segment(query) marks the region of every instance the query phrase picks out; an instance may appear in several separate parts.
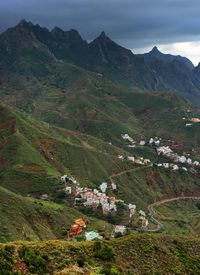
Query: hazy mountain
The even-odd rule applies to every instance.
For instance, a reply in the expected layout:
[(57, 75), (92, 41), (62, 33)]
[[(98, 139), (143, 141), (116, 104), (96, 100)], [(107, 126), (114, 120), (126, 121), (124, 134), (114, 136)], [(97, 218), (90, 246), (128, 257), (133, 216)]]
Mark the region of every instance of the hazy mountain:
[(142, 54), (137, 54), (138, 57), (142, 57), (148, 62), (152, 61), (154, 58), (165, 61), (166, 62), (172, 62), (174, 60), (178, 61), (185, 64), (188, 68), (189, 70), (193, 70), (194, 69), (194, 65), (193, 64), (188, 58), (177, 55), (165, 54), (159, 51), (157, 47), (155, 45), (152, 50), (150, 52)]
[[(7, 31), (0, 35), (0, 54), (1, 58), (0, 63), (0, 78), (1, 82), (9, 82), (9, 86), (15, 85), (15, 87), (26, 87), (26, 89), (35, 89), (34, 93), (38, 93), (42, 91), (44, 86), (38, 77), (47, 77), (52, 78), (56, 74), (58, 78), (66, 79), (70, 80), (70, 74), (65, 74), (66, 65), (69, 69), (69, 63), (76, 65), (91, 72), (99, 73), (104, 77), (111, 80), (116, 83), (127, 87), (136, 86), (140, 88), (152, 91), (173, 91), (185, 96), (198, 106), (200, 103), (200, 78), (199, 74), (189, 70), (186, 65), (178, 60), (174, 60), (168, 62), (155, 58), (148, 62), (141, 58), (135, 55), (129, 50), (122, 47), (113, 41), (103, 32), (93, 41), (89, 44), (83, 40), (76, 30), (64, 31), (56, 27), (52, 31), (22, 20), (16, 27), (8, 29)], [(152, 52), (159, 52), (155, 48)], [(58, 81), (60, 86), (62, 81)], [(27, 84), (31, 81), (31, 85)]]

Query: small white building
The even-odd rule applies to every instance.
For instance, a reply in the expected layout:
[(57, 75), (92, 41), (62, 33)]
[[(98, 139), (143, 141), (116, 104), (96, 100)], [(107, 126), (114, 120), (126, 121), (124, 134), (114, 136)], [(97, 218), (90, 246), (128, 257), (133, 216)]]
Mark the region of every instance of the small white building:
[(128, 159), (129, 160), (134, 162), (135, 161), (135, 157), (131, 156), (127, 157)]
[(162, 153), (164, 155), (165, 155), (169, 154), (173, 152), (170, 148), (169, 146), (160, 146), (162, 147), (158, 147), (157, 150), (158, 155), (160, 155)]
[(178, 165), (174, 164), (171, 164), (171, 166), (173, 170), (174, 171), (180, 170), (179, 169)]
[(48, 194), (42, 194), (40, 197), (41, 200), (48, 200)]
[(118, 158), (122, 160), (124, 160), (124, 156), (122, 155), (118, 155)]
[(198, 166), (199, 166), (199, 162), (198, 161), (194, 161), (193, 164), (193, 165)]
[(187, 161), (187, 162), (190, 166), (192, 163), (192, 159), (188, 158)]
[(140, 215), (145, 217), (146, 215), (144, 211), (140, 210), (139, 213)]
[(182, 157), (178, 157), (178, 161), (181, 163), (186, 163), (187, 162), (187, 158), (184, 156), (180, 156)]
[(130, 204), (128, 206), (130, 213), (129, 217), (131, 218), (135, 213), (136, 211), (136, 205)]
[(150, 138), (149, 143), (150, 145), (154, 143), (154, 139), (152, 138)]
[(167, 169), (169, 168), (169, 163), (163, 163), (163, 167)]
[(145, 141), (143, 140), (141, 140), (139, 144), (142, 146), (144, 146), (145, 145)]
[(154, 142), (156, 146), (159, 146), (160, 144), (160, 140), (157, 140)]
[(124, 235), (126, 231), (126, 227), (122, 225), (116, 225), (114, 229), (114, 232), (117, 233), (122, 233), (120, 234)]
[(89, 232), (85, 232), (85, 239), (86, 241), (90, 241), (96, 239), (100, 239), (104, 238), (97, 233), (98, 232), (91, 231)]
[(67, 175), (63, 175), (62, 177), (61, 175), (61, 181), (66, 183), (68, 179), (68, 176)]
[(69, 186), (65, 188), (65, 193), (67, 194), (71, 194), (72, 192), (72, 188)]
[(188, 171), (186, 167), (182, 167), (182, 168), (184, 171)]
[(112, 190), (117, 190), (117, 187), (115, 183), (113, 182), (112, 181), (111, 186)]
[(105, 182), (103, 182), (99, 187), (103, 193), (105, 193), (107, 189), (107, 183)]

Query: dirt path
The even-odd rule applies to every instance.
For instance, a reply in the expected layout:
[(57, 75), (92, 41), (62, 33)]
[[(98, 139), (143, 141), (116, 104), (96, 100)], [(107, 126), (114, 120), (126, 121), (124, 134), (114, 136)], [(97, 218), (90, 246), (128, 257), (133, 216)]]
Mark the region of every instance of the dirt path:
[(157, 220), (153, 217), (155, 213), (155, 211), (153, 209), (154, 206), (162, 204), (168, 202), (176, 200), (185, 199), (195, 199), (200, 200), (200, 197), (190, 196), (186, 196), (182, 197), (178, 197), (167, 199), (162, 200), (151, 204), (147, 207), (149, 212), (150, 218), (151, 220), (157, 224), (157, 228), (153, 229), (144, 229), (144, 231), (150, 231), (148, 232), (157, 231), (163, 228), (163, 224)]
[(125, 174), (132, 171), (140, 168), (144, 168), (144, 166), (140, 167), (142, 166), (139, 166), (125, 170), (121, 170), (121, 171), (117, 173), (113, 173), (109, 178), (109, 179), (111, 182), (112, 184), (114, 182), (112, 178), (115, 177), (122, 176), (120, 175)]

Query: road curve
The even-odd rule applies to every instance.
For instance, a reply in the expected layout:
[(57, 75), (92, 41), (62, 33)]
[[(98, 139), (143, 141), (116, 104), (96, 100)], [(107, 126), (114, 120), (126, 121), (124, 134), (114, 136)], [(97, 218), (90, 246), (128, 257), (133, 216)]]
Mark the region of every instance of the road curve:
[(185, 199), (193, 199), (200, 200), (200, 197), (194, 196), (185, 196), (183, 197), (178, 197), (167, 199), (162, 200), (151, 204), (147, 207), (149, 212), (150, 218), (151, 220), (157, 224), (157, 228), (151, 229), (145, 229), (145, 228), (142, 230), (152, 232), (154, 231), (157, 231), (163, 228), (163, 224), (157, 220), (153, 217), (155, 213), (155, 211), (153, 209), (154, 206), (162, 204), (168, 202), (176, 200)]

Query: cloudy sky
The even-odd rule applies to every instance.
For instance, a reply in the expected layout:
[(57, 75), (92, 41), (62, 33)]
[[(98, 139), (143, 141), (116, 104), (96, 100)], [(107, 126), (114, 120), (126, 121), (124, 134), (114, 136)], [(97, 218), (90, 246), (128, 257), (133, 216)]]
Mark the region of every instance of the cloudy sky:
[(103, 29), (108, 36), (120, 44), (131, 49), (135, 53), (140, 53), (148, 51), (156, 44), (163, 53), (179, 54), (190, 58), (196, 66), (200, 60), (200, 0), (0, 0), (0, 32), (17, 24), (22, 18), (52, 29), (55, 25), (65, 30), (73, 28), (78, 30), (83, 38), (89, 41), (98, 36)]

